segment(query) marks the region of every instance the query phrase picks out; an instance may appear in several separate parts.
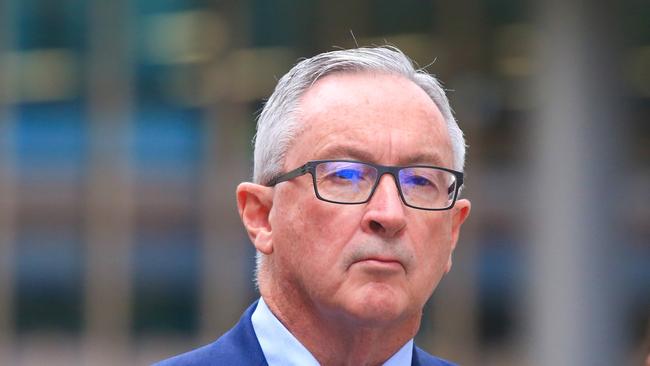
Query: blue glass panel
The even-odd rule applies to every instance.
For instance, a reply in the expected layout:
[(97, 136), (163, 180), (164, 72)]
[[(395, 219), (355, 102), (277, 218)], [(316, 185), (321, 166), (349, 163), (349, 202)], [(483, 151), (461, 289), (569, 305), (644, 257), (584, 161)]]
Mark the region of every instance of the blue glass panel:
[(16, 165), (21, 175), (28, 177), (40, 177), (44, 175), (69, 176), (80, 176), (86, 153), (87, 146), (87, 126), (82, 121), (84, 111), (80, 102), (61, 103), (24, 104), (16, 107), (17, 119), (15, 131)]
[(152, 286), (181, 290), (194, 282), (197, 276), (198, 242), (198, 228), (191, 224), (186, 227), (175, 227), (163, 229), (159, 228), (148, 230), (144, 228), (140, 229), (136, 235), (135, 260), (134, 269), (137, 283)]
[(140, 110), (137, 114), (137, 120), (134, 126), (134, 156), (136, 160), (136, 169), (140, 174), (155, 173), (170, 173), (176, 175), (194, 176), (201, 156), (201, 136), (200, 109), (181, 109), (162, 106), (158, 108), (147, 108)]
[(376, 0), (374, 6), (370, 7), (372, 23), (371, 25), (373, 33), (383, 35), (389, 34), (412, 33), (428, 33), (432, 28), (433, 22), (436, 17), (434, 0), (401, 0), (398, 7), (395, 3), (389, 0)]
[(504, 231), (485, 233), (485, 240), (482, 244), (480, 252), (477, 275), (477, 281), (479, 285), (478, 312), (478, 335), (481, 342), (491, 344), (505, 342), (512, 336), (516, 326), (515, 308), (517, 307), (517, 294), (521, 292), (525, 276), (523, 262), (523, 254), (516, 242)]
[(157, 104), (169, 104), (169, 97), (165, 94), (165, 90), (169, 88), (168, 83), (168, 75), (171, 70), (171, 66), (144, 64), (145, 60), (143, 58), (137, 68), (136, 93), (138, 97), (138, 102), (143, 105), (150, 106), (152, 109), (158, 107)]
[(81, 329), (82, 299), (82, 252), (79, 233), (72, 229), (68, 230), (43, 227), (30, 227), (19, 233), (16, 244), (16, 295), (15, 318), (17, 329), (21, 331), (49, 328), (77, 331)]
[(507, 292), (514, 292), (523, 280), (523, 254), (516, 244), (504, 238), (499, 242), (487, 242), (481, 249), (481, 255), (479, 256), (478, 273), (478, 282), (481, 293), (486, 296), (494, 296), (498, 297)]
[(197, 234), (198, 228), (190, 224), (169, 228), (163, 231), (159, 228), (151, 229), (141, 229), (136, 235), (136, 243), (133, 261), (135, 294), (134, 299), (134, 315), (133, 326), (136, 333), (144, 333), (152, 331), (169, 331), (189, 333), (195, 331), (197, 324), (199, 261), (200, 257)]
[(154, 13), (167, 12), (182, 11), (211, 3), (205, 0), (137, 0), (135, 4), (135, 8), (138, 15), (150, 14)]
[(37, 293), (49, 288), (58, 288), (59, 290), (70, 291), (77, 286), (81, 271), (81, 252), (78, 232), (71, 228), (64, 230), (48, 230), (47, 228), (29, 227), (19, 235), (17, 247), (17, 269), (18, 279), (26, 293)]
[(272, 46), (293, 46), (302, 45), (308, 47), (312, 46), (316, 41), (317, 9), (316, 2), (312, 0), (297, 1), (283, 0), (272, 1), (260, 0), (253, 0), (250, 7), (251, 15), (251, 36), (253, 45), (265, 47)]
[(625, 286), (625, 290), (630, 298), (642, 299), (647, 302), (650, 302), (650, 246), (643, 246), (641, 240), (637, 245), (628, 247), (623, 253), (624, 262), (623, 271), (624, 277), (622, 282)]
[(44, 48), (83, 48), (86, 42), (87, 33), (85, 28), (88, 11), (87, 6), (88, 2), (81, 0), (64, 0), (60, 1), (42, 0), (20, 0), (12, 3), (16, 28), (13, 33), (17, 35), (16, 44), (17, 48), (21, 49)]

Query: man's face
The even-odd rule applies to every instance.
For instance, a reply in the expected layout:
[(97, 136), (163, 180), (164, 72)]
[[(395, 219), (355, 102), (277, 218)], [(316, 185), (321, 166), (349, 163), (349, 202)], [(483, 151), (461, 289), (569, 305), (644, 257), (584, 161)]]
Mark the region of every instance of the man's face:
[[(366, 324), (380, 324), (419, 318), (423, 306), (442, 277), (451, 268), (451, 254), (456, 242), (459, 227), (469, 212), (469, 201), (459, 200), (451, 211), (425, 211), (406, 207), (400, 199), (394, 179), (389, 175), (383, 176), (371, 200), (366, 204), (344, 205), (325, 202), (316, 198), (310, 174), (276, 185), (273, 194), (273, 205), (269, 214), (272, 248), (269, 263), (272, 280), (280, 285), (284, 294), (320, 315)], [(387, 165), (425, 164), (452, 168), (452, 150), (445, 122), (437, 107), (419, 87), (403, 77), (370, 73), (344, 73), (327, 76), (315, 83), (302, 98), (297, 116), (302, 130), (288, 151), (284, 167), (286, 172), (311, 160), (326, 159), (350, 159)]]

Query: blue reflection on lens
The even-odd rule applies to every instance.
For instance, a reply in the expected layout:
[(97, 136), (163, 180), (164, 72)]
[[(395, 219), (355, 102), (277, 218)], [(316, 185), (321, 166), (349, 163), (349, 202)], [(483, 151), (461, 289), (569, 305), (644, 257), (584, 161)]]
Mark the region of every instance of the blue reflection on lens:
[(335, 171), (335, 174), (337, 178), (348, 180), (353, 180), (358, 181), (362, 179), (363, 172), (361, 170), (349, 169), (343, 169)]

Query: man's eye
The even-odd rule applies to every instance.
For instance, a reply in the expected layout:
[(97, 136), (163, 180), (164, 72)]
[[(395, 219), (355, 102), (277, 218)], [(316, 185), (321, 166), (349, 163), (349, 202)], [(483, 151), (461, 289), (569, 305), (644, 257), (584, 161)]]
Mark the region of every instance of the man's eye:
[(428, 179), (424, 177), (420, 176), (411, 176), (407, 178), (405, 183), (416, 186), (425, 186), (432, 185), (432, 182)]
[(343, 170), (338, 170), (333, 173), (333, 176), (339, 179), (350, 180), (359, 180), (362, 178), (362, 174), (360, 171), (352, 169), (341, 169)]

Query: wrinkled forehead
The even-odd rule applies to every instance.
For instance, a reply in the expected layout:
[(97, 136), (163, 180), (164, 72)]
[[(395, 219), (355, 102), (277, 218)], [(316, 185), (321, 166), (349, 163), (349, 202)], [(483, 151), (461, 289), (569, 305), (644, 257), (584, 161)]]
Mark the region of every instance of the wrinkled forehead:
[[(298, 151), (302, 160), (317, 158), (341, 157), (345, 155), (367, 161), (378, 160), (377, 151), (385, 144), (394, 144), (404, 162), (419, 162), (447, 166), (451, 167), (453, 158), (450, 139), (444, 119), (435, 103), (420, 87), (410, 80), (402, 76), (391, 74), (362, 72), (364, 73), (337, 73), (326, 76), (318, 80), (302, 95), (294, 115), (296, 119), (298, 130), (287, 154), (289, 158)], [(322, 150), (327, 150), (331, 156), (311, 156), (311, 152), (324, 154)]]

